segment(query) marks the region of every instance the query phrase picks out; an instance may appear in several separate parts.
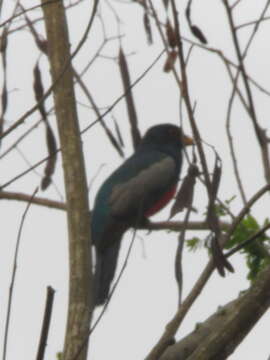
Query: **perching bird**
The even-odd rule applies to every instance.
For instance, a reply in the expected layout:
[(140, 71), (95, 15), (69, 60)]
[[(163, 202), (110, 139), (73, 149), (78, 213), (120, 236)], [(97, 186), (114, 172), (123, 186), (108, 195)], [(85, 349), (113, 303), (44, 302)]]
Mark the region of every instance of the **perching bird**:
[(160, 210), (171, 200), (175, 193), (182, 163), (182, 156), (181, 152), (183, 145), (188, 145), (193, 143), (191, 139), (183, 135), (179, 127), (169, 124), (162, 124), (150, 128), (146, 133), (134, 154), (121, 165), (102, 185), (96, 197), (94, 208), (92, 214), (91, 230), (93, 243), (96, 251), (96, 263), (94, 277), (94, 300), (95, 306), (104, 304), (108, 297), (111, 283), (115, 273), (122, 235), (131, 227), (135, 228), (147, 222), (147, 218)]

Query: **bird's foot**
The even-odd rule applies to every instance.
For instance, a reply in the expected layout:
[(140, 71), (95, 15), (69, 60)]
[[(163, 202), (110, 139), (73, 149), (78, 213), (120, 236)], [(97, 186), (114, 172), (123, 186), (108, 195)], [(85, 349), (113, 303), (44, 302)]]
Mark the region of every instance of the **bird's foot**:
[(137, 224), (137, 227), (142, 228), (147, 228), (148, 230), (149, 226), (150, 228), (151, 222), (148, 218), (143, 216), (139, 221)]

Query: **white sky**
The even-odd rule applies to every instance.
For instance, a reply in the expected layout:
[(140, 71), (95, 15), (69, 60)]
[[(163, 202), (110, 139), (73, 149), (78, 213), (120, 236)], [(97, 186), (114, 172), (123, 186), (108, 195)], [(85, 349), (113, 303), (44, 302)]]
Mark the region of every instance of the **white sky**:
[[(174, 257), (178, 236), (161, 232), (148, 234), (142, 231), (138, 235), (126, 270), (107, 311), (91, 339), (91, 360), (102, 360), (107, 358), (136, 360), (143, 359), (162, 333), (166, 324), (174, 314), (177, 304), (177, 289), (174, 277)], [(64, 212), (32, 206), (25, 222), (20, 246), (10, 328), (7, 359), (31, 359), (35, 357), (43, 313), (46, 289), (49, 284), (56, 290), (55, 303), (45, 359), (54, 359), (56, 353), (62, 349), (67, 308), (68, 264), (66, 220)], [(197, 101), (196, 118), (203, 139), (215, 147), (223, 161), (223, 174), (219, 194), (223, 201), (237, 194), (237, 198), (231, 206), (236, 215), (242, 206), (233, 173), (225, 131), (226, 110), (231, 87), (225, 68), (217, 56), (196, 48), (192, 53), (188, 68), (192, 101)], [(142, 132), (152, 125), (165, 122), (178, 123), (179, 115), (179, 93), (173, 77), (162, 71), (164, 56), (134, 90), (137, 111)], [(39, 56), (30, 33), (26, 30), (11, 35), (8, 50), (8, 88), (11, 92), (6, 127), (10, 125), (34, 103), (32, 86), (33, 78), (33, 67)], [(211, 315), (219, 305), (225, 304), (249, 286), (243, 256), (237, 255), (231, 259), (236, 273), (223, 279), (215, 273), (198, 300), (189, 313), (177, 335), (177, 339), (190, 332), (196, 324)], [(154, 45), (148, 47), (142, 23), (142, 9), (138, 5), (111, 1), (123, 21), (120, 32), (125, 35), (122, 42), (125, 53), (135, 53), (128, 58), (132, 80), (136, 79), (149, 65), (163, 48), (153, 22)], [(233, 109), (232, 126), (241, 174), (248, 199), (264, 184), (259, 151), (250, 121), (237, 100)], [(8, 295), (15, 244), (21, 217), (26, 205), (2, 200), (0, 204), (1, 232), (0, 251), (0, 289), (1, 293), (0, 320), (0, 340), (3, 338)], [(204, 33), (211, 47), (221, 49), (231, 60), (235, 58), (222, 1), (206, 0), (194, 2), (192, 20)], [(122, 161), (112, 148), (100, 127), (96, 126), (83, 136), (88, 182), (96, 174), (101, 164), (105, 164), (90, 191), (90, 207), (101, 183)], [(117, 61), (99, 58), (83, 78), (99, 107), (110, 105), (122, 92)], [(250, 74), (262, 85), (269, 88), (269, 24), (266, 20), (261, 27), (246, 62)], [(270, 316), (268, 312), (229, 360), (256, 359), (266, 360), (270, 353), (268, 337)], [(206, 249), (192, 253), (185, 250), (183, 258), (184, 270), (184, 296), (189, 292), (208, 260)], [(72, 48), (78, 43), (88, 22), (91, 10), (90, 1), (85, 2), (68, 13)], [(44, 131), (42, 124), (18, 147), (32, 164), (46, 155)], [(73, 63), (79, 73), (91, 58), (102, 40), (100, 22), (96, 20), (94, 28), (85, 45)], [(26, 169), (27, 165), (19, 153), (15, 151), (0, 161), (1, 184)], [(265, 1), (243, 0), (235, 11), (235, 20), (240, 24), (257, 18), (265, 5)], [(132, 153), (125, 103), (121, 102), (113, 112), (124, 135), (126, 157)], [(268, 128), (269, 99), (259, 91), (253, 90), (259, 121), (263, 128)], [(7, 191), (20, 191), (30, 194), (39, 183), (40, 177), (33, 172), (8, 187)], [(107, 4), (103, 0), (101, 7), (108, 36), (117, 35), (117, 24)], [(206, 203), (205, 190), (198, 185), (194, 204), (199, 213), (193, 216), (194, 221), (203, 219)], [(10, 135), (3, 142), (3, 151), (40, 118), (36, 112), (14, 135)], [(254, 214), (262, 222), (268, 215), (269, 201), (266, 195), (254, 209)], [(88, 108), (78, 105), (82, 129), (96, 118), (94, 113)], [(61, 163), (59, 158), (54, 181), (60, 192), (64, 197)], [(179, 9), (183, 35), (193, 40), (182, 14), (187, 2), (183, 0)], [(102, 54), (116, 57), (118, 53), (118, 41), (109, 43)], [(42, 67), (44, 83), (49, 86), (47, 59), (43, 56), (40, 61)], [(128, 232), (124, 240), (119, 264), (123, 262), (132, 233)], [(37, 194), (51, 199), (62, 200), (53, 185), (45, 194)], [(2, 21), (9, 16), (14, 3), (5, 1)], [(152, 219), (167, 220), (169, 207)], [(87, 104), (87, 100), (77, 88), (77, 97), (80, 102)], [(248, 28), (241, 31), (243, 44), (250, 32)], [(213, 154), (206, 149), (209, 165), (213, 166)], [(195, 235), (204, 238), (207, 233), (188, 233), (188, 239)], [(186, 132), (190, 133), (188, 121), (185, 115), (184, 124)], [(40, 33), (44, 33), (43, 27), (39, 22), (36, 28)], [(34, 2), (25, 0), (24, 7), (30, 7)], [(105, 119), (113, 130), (110, 115)], [(55, 117), (50, 117), (51, 123), (55, 130)], [(175, 220), (181, 220), (185, 214), (176, 215)], [(46, 102), (47, 110), (52, 103), (51, 99)], [(40, 167), (37, 172), (42, 174), (44, 168)], [(33, 12), (30, 17), (37, 16), (39, 12)], [(186, 163), (181, 173), (185, 176)]]

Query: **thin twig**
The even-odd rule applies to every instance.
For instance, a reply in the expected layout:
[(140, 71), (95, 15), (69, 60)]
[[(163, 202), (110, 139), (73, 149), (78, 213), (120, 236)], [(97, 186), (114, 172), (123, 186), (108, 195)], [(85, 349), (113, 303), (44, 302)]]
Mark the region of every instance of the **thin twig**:
[(16, 141), (4, 151), (2, 152), (0, 156), (0, 161), (3, 158), (10, 152), (23, 140), (34, 130), (42, 123), (42, 120), (40, 120), (33, 125), (24, 133), (19, 137), (18, 137)]
[(237, 26), (234, 28), (237, 30), (241, 29), (245, 27), (255, 25), (259, 22), (266, 21), (270, 20), (270, 17), (268, 16), (266, 17), (261, 18), (263, 19), (257, 20), (256, 20), (244, 23)]
[[(236, 64), (225, 56), (219, 49), (214, 48), (205, 46), (205, 45), (198, 43), (195, 42), (183, 36), (182, 35), (182, 40), (199, 48), (206, 51), (211, 52), (215, 54), (219, 57), (220, 57), (223, 62), (224, 63), (228, 65), (229, 65), (235, 69), (238, 69), (238, 65)], [(259, 84), (256, 80), (249, 75), (247, 73), (248, 80), (260, 91), (268, 96), (270, 96), (270, 92)]]
[(233, 102), (235, 95), (237, 91), (237, 81), (239, 77), (240, 72), (238, 70), (236, 75), (233, 81), (233, 86), (231, 95), (229, 99), (228, 108), (226, 118), (226, 130), (230, 151), (235, 176), (239, 191), (244, 205), (245, 205), (247, 201), (244, 189), (240, 175), (240, 171), (239, 170), (236, 156), (235, 151), (231, 129), (230, 124), (231, 126), (231, 115)]
[[(162, 50), (158, 55), (136, 80), (131, 84), (129, 88), (118, 97), (107, 109), (101, 116), (103, 118), (114, 109), (114, 108), (120, 101), (124, 99), (127, 93), (141, 81), (154, 66), (159, 60), (162, 56), (164, 54), (165, 50)], [(97, 119), (87, 126), (81, 131), (81, 135), (90, 129), (100, 121), (100, 118), (97, 118)]]
[[(168, 43), (167, 43), (165, 35), (163, 34), (162, 27), (160, 22), (156, 11), (155, 10), (152, 0), (148, 0), (149, 5), (152, 12), (151, 16), (152, 15), (155, 21), (155, 23), (159, 33), (167, 54), (168, 57), (170, 53)], [(172, 73), (179, 87), (181, 87), (181, 81), (176, 71), (174, 65), (172, 68)]]
[(231, 10), (233, 10), (238, 4), (239, 6), (239, 3), (243, 0), (236, 0), (234, 4), (231, 5)]
[(79, 75), (73, 67), (73, 70), (74, 76), (85, 95), (89, 101), (95, 112), (97, 117), (100, 119), (100, 123), (108, 138), (114, 148), (123, 159), (124, 155), (123, 150), (110, 130), (107, 126), (105, 122), (102, 117), (98, 107), (96, 104), (94, 99), (92, 95), (83, 81)]
[[(238, 167), (234, 148), (233, 139), (230, 129), (230, 125), (232, 108), (234, 98), (237, 91), (237, 84), (239, 77), (241, 73), (240, 67), (239, 67), (233, 81), (233, 86), (231, 95), (229, 101), (227, 115), (226, 128), (229, 145), (233, 164), (234, 171), (239, 190), (241, 196), (244, 204), (246, 204), (247, 201), (243, 186)], [(262, 12), (258, 21), (255, 25), (252, 33), (250, 36), (242, 55), (242, 62), (246, 57), (249, 49), (261, 22), (269, 6), (269, 1), (264, 8)], [(251, 115), (249, 109), (248, 107), (248, 114)], [(247, 110), (246, 106), (243, 107)], [(240, 99), (242, 100), (242, 96)]]
[[(14, 20), (15, 18), (19, 17), (24, 14), (31, 11), (35, 10), (41, 7), (43, 5), (39, 4), (34, 6), (23, 10), (16, 14), (14, 14), (6, 20), (0, 24), (0, 28), (5, 26), (7, 24)], [(45, 3), (48, 4), (58, 1), (59, 0), (49, 0)]]
[(11, 281), (9, 289), (8, 306), (6, 316), (5, 329), (3, 347), (3, 355), (1, 359), (6, 360), (7, 349), (9, 330), (10, 321), (12, 304), (13, 298), (13, 293), (15, 284), (17, 267), (17, 263), (19, 248), (21, 237), (23, 227), (26, 217), (26, 216), (34, 198), (38, 190), (38, 186), (34, 191), (28, 203), (22, 216), (17, 238), (15, 249), (12, 274)]
[(270, 167), (268, 149), (268, 143), (264, 132), (260, 126), (258, 122), (257, 116), (255, 108), (254, 101), (250, 86), (248, 79), (246, 70), (245, 65), (243, 61), (243, 55), (241, 52), (240, 46), (237, 34), (235, 28), (232, 10), (231, 10), (227, 0), (222, 0), (223, 3), (226, 10), (233, 39), (233, 42), (237, 56), (239, 64), (239, 70), (241, 71), (242, 77), (244, 84), (249, 106), (250, 111), (250, 115), (256, 136), (260, 147), (264, 168), (264, 173), (267, 183), (270, 183)]
[(65, 203), (49, 199), (38, 197), (33, 198), (30, 195), (18, 192), (12, 192), (0, 191), (0, 200), (13, 200), (23, 202), (28, 202), (31, 200), (32, 204), (56, 209), (61, 210), (66, 210), (66, 205)]
[(134, 242), (136, 235), (136, 229), (134, 229), (131, 241), (123, 264), (119, 274), (114, 284), (106, 302), (101, 312), (93, 325), (90, 329), (88, 333), (78, 349), (78, 350), (74, 356), (71, 360), (77, 360), (82, 351), (87, 344), (90, 336), (93, 332), (101, 320), (110, 302), (113, 295), (126, 268), (131, 252)]
[(45, 349), (47, 342), (48, 335), (50, 324), (52, 312), (54, 297), (55, 291), (51, 286), (47, 286), (47, 295), (45, 308), (42, 327), (40, 338), (37, 355), (36, 360), (42, 360), (44, 359)]
[(262, 235), (270, 228), (270, 224), (267, 224), (264, 226), (254, 234), (249, 237), (249, 238), (242, 242), (238, 245), (233, 248), (225, 254), (226, 257), (230, 257), (231, 256), (248, 245), (250, 244)]
[[(158, 359), (165, 350), (168, 345), (171, 341), (186, 315), (195, 301), (198, 297), (208, 281), (212, 274), (215, 268), (214, 266), (213, 259), (211, 258), (202, 273), (199, 278), (194, 285), (192, 289), (177, 311), (173, 318), (167, 325), (164, 332), (156, 344), (148, 355), (144, 360), (154, 360)], [(246, 205), (235, 218), (222, 240), (222, 248), (230, 238), (236, 228), (253, 205), (257, 201), (270, 189), (270, 185), (267, 185), (262, 188), (248, 201)]]
[[(28, 24), (24, 23), (23, 24), (13, 28), (10, 30), (9, 30), (8, 34), (13, 34), (26, 28)], [(72, 8), (76, 6), (81, 2), (84, 0), (77, 0), (77, 1), (70, 4), (65, 7), (66, 10), (70, 10)], [(32, 23), (33, 25), (44, 20), (44, 17), (42, 16), (40, 17), (38, 17), (32, 20)], [(31, 8), (26, 8), (24, 13), (26, 14), (27, 13), (33, 10), (36, 10), (34, 9), (42, 6), (40, 5), (38, 5)], [(11, 20), (13, 20), (11, 15), (11, 17), (2, 24), (8, 23), (12, 24)], [(55, 1), (60, 1), (58, 0), (49, 0), (48, 2), (52, 3)], [(19, 16), (23, 15), (21, 11), (18, 16)], [(21, 0), (17, 0), (19, 4), (20, 1)], [(0, 28), (2, 25), (1, 23)]]
[(254, 204), (256, 202), (267, 192), (270, 191), (270, 184), (267, 184), (254, 194), (242, 209), (239, 214), (235, 217), (231, 225), (226, 234), (226, 241), (230, 238), (233, 233), (246, 214), (250, 211), (251, 208)]
[[(199, 155), (203, 173), (206, 188), (209, 199), (208, 210), (208, 214), (212, 213), (212, 216), (207, 216), (208, 222), (209, 220), (209, 225), (214, 235), (212, 243), (213, 243), (213, 249), (215, 249), (215, 257), (218, 268), (221, 275), (224, 273), (224, 268), (226, 268), (230, 271), (232, 271), (232, 267), (225, 259), (219, 246), (218, 237), (219, 239), (220, 229), (218, 219), (213, 208), (214, 204), (215, 203), (211, 202), (213, 192), (212, 185), (209, 172), (205, 154), (202, 144), (199, 130), (196, 123), (191, 102), (189, 90), (189, 83), (187, 75), (185, 59), (178, 16), (176, 5), (174, 0), (171, 0), (172, 11), (173, 15), (174, 23), (175, 34), (177, 42), (177, 46), (180, 63), (180, 69), (182, 81), (182, 86), (181, 91), (185, 104), (190, 124)], [(210, 221), (214, 219), (215, 217), (215, 221)]]
[(178, 237), (178, 243), (175, 260), (175, 274), (178, 286), (178, 306), (180, 306), (182, 301), (183, 286), (183, 282), (184, 276), (183, 277), (182, 257), (185, 239), (186, 230), (188, 230), (188, 221), (191, 213), (192, 205), (191, 203), (190, 205), (186, 212), (184, 220), (183, 228)]
[[(5, 183), (0, 186), (0, 190), (2, 190), (17, 180), (30, 172), (34, 169), (42, 164), (48, 160), (49, 156), (47, 156), (39, 161), (30, 168), (27, 169)], [(162, 56), (164, 54), (164, 50), (162, 50), (154, 60), (138, 78), (132, 83), (130, 88), (132, 88), (138, 84), (154, 66)], [(114, 108), (119, 102), (123, 100), (126, 94), (130, 89), (127, 89), (127, 91), (120, 95), (107, 109), (101, 116), (103, 118), (114, 109)], [(97, 124), (100, 120), (100, 118), (97, 118), (97, 119), (83, 129), (80, 134), (83, 134)], [(62, 149), (58, 147), (57, 152), (61, 150)], [(38, 107), (38, 104), (36, 104), (36, 107)]]
[[(19, 126), (33, 113), (39, 108), (40, 104), (42, 104), (52, 92), (63, 76), (69, 67), (71, 63), (74, 58), (78, 53), (87, 39), (95, 17), (99, 0), (95, 0), (92, 8), (92, 12), (90, 18), (83, 35), (81, 39), (75, 49), (70, 55), (70, 56), (66, 61), (60, 73), (57, 78), (48, 89), (36, 104), (31, 108), (3, 133), (0, 138), (1, 139), (9, 134)], [(55, 0), (49, 2), (55, 2)], [(47, 4), (47, 2), (43, 4)]]
[(214, 270), (214, 265), (211, 259), (203, 271), (201, 275), (186, 298), (182, 303), (178, 310), (171, 321), (167, 324), (164, 332), (157, 344), (153, 347), (151, 351), (145, 359), (146, 360), (157, 360), (162, 354), (170, 343), (188, 311), (189, 311), (192, 305), (200, 294), (205, 285), (209, 279)]
[[(5, 188), (10, 185), (14, 182), (30, 172), (34, 169), (36, 168), (48, 160), (50, 156), (47, 156), (36, 163), (31, 167), (22, 172), (11, 179), (2, 185), (0, 187), (0, 191), (1, 191)], [(61, 150), (59, 149), (61, 148), (57, 149), (57, 152)]]

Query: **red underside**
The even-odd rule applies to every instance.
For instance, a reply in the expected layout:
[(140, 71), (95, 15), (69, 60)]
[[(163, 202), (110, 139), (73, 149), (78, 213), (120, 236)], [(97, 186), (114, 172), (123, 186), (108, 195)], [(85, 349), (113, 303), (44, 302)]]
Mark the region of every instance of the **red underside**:
[(168, 204), (175, 194), (177, 186), (178, 185), (174, 185), (171, 189), (162, 196), (155, 204), (155, 205), (146, 212), (145, 211), (145, 216), (148, 217), (153, 215), (163, 208)]

